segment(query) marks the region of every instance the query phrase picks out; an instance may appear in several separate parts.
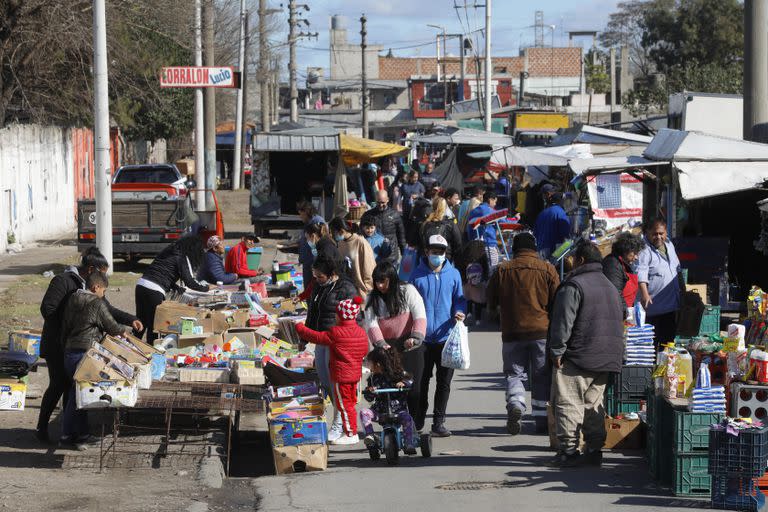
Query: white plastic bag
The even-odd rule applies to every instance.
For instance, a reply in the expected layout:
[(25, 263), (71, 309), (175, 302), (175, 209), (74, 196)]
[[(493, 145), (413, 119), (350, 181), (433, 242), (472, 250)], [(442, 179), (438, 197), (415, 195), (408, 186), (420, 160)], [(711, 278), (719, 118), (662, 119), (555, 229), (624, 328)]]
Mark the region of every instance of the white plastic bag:
[(442, 352), (441, 359), (442, 367), (464, 370), (468, 369), (470, 365), (470, 354), (468, 342), (468, 331), (466, 326), (463, 321), (458, 321), (450, 331)]

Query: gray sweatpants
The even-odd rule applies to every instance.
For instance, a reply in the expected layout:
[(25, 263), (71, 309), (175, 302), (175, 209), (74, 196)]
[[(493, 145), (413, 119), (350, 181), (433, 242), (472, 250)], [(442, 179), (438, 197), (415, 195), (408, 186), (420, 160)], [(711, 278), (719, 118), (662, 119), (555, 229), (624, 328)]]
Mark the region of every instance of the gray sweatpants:
[(505, 375), (507, 411), (515, 407), (527, 412), (524, 382), (530, 378), (531, 398), (531, 413), (537, 425), (546, 428), (547, 420), (547, 404), (550, 393), (550, 371), (546, 359), (546, 340), (541, 340), (502, 342), (503, 371)]
[(587, 451), (601, 450), (606, 440), (605, 419), (605, 410), (603, 404), (604, 391), (608, 380), (609, 372), (592, 372), (581, 369), (565, 361), (562, 368), (553, 370), (552, 387), (552, 402), (560, 451), (569, 454), (576, 452), (579, 444), (580, 433), (583, 435)]

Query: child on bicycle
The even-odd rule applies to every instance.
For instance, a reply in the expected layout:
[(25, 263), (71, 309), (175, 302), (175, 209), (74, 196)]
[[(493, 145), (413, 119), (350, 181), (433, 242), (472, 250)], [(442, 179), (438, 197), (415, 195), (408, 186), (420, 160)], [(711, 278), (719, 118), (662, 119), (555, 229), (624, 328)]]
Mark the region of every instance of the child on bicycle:
[(370, 402), (374, 402), (371, 407), (360, 411), (360, 418), (366, 434), (364, 442), (368, 448), (377, 444), (374, 435), (373, 421), (378, 420), (381, 415), (387, 412), (386, 399), (384, 395), (373, 394), (376, 389), (398, 388), (404, 391), (390, 395), (391, 412), (396, 414), (404, 435), (404, 453), (411, 455), (416, 453), (414, 434), (415, 430), (414, 421), (407, 408), (407, 388), (413, 384), (412, 380), (403, 370), (398, 352), (391, 348), (376, 347), (366, 356), (371, 372), (367, 387), (363, 392), (364, 397)]

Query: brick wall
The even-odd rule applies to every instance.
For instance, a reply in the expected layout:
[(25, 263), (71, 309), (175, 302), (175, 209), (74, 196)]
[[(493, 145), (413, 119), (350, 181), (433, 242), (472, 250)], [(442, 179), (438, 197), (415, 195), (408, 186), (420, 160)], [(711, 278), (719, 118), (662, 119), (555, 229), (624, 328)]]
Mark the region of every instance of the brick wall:
[[(566, 76), (580, 76), (581, 70), (580, 66), (581, 48), (574, 47), (570, 48), (528, 48), (528, 70), (531, 77)], [(435, 75), (437, 65), (435, 57), (383, 57), (379, 56), (379, 78), (385, 80), (405, 80), (414, 75)], [(492, 60), (494, 75), (504, 73), (516, 76), (525, 68), (525, 56), (517, 57), (497, 57)], [(476, 60), (467, 56), (466, 63), (466, 74), (476, 74)], [(451, 62), (446, 65), (447, 73), (459, 75), (460, 71), (460, 62)]]

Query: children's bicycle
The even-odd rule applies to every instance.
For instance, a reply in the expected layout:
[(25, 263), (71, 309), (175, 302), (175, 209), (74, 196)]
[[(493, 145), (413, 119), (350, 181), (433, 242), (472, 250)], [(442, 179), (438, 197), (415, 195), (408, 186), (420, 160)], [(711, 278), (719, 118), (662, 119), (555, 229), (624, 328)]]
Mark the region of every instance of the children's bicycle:
[[(377, 444), (368, 447), (369, 455), (372, 460), (378, 460), (383, 452), (389, 465), (394, 465), (398, 463), (400, 451), (404, 449), (404, 434), (397, 415), (392, 409), (391, 395), (395, 393), (402, 393), (409, 388), (384, 388), (374, 390), (373, 394), (384, 395), (386, 399), (386, 411), (379, 415), (378, 423), (383, 427)], [(422, 457), (432, 457), (432, 439), (430, 433), (423, 433), (415, 439), (416, 444), (415, 448), (420, 448)]]

